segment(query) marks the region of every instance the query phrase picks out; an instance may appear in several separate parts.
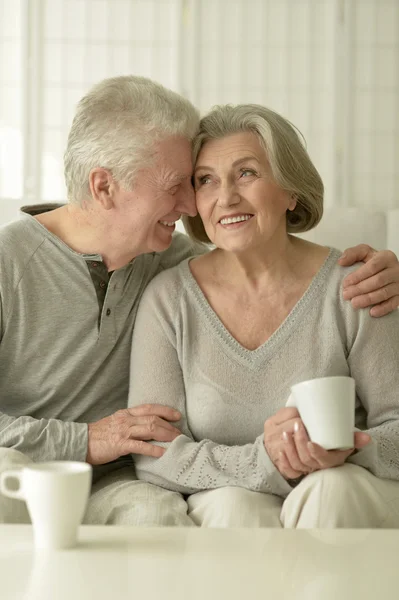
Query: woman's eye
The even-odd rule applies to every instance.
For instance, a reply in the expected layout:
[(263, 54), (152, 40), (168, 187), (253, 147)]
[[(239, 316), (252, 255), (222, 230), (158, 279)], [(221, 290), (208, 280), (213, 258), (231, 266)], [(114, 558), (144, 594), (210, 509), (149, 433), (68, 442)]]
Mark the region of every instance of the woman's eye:
[(253, 175), (255, 175), (255, 171), (254, 171), (251, 169), (241, 169), (241, 175), (245, 177)]
[(199, 185), (202, 185), (210, 183), (211, 180), (209, 176), (207, 175), (206, 175), (199, 177), (198, 180), (197, 179)]

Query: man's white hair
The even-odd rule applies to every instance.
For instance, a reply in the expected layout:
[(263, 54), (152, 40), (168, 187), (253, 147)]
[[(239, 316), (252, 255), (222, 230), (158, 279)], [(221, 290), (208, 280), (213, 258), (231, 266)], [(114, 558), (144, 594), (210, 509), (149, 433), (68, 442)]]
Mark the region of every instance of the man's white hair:
[(127, 189), (131, 189), (137, 172), (142, 168), (150, 164), (154, 154), (154, 145), (160, 140), (170, 136), (183, 136), (191, 141), (197, 132), (199, 124), (199, 114), (196, 108), (187, 100), (178, 94), (147, 78), (136, 76), (121, 76), (103, 80), (92, 88), (79, 102), (69, 135), (64, 158), (64, 170), (69, 202), (81, 204), (84, 199), (90, 198), (89, 174), (92, 169), (98, 167), (108, 169), (116, 180)]

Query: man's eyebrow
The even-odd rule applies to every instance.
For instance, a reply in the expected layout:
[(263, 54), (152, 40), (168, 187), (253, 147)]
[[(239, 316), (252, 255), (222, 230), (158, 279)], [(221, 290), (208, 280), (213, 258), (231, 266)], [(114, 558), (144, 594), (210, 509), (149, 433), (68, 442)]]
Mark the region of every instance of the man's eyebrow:
[(188, 176), (182, 177), (184, 176), (177, 176), (173, 177), (170, 177), (164, 180), (164, 185), (169, 188), (174, 187), (181, 184), (184, 180), (188, 179)]
[[(233, 162), (232, 167), (235, 167), (240, 164), (246, 162), (253, 160), (259, 164), (259, 160), (254, 156), (249, 155), (244, 157), (240, 158)], [(200, 165), (195, 167), (195, 173), (200, 170), (203, 170), (214, 171), (214, 168), (209, 166), (204, 165)]]
[(171, 176), (170, 181), (171, 182), (179, 183), (191, 178), (192, 174), (190, 171), (190, 174), (180, 175)]

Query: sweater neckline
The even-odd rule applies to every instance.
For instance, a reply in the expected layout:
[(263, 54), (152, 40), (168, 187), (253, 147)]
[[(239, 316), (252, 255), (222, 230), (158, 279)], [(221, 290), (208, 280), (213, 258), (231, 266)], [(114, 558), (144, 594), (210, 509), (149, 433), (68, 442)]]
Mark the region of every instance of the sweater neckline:
[(290, 312), (274, 333), (261, 345), (253, 350), (248, 349), (239, 342), (227, 329), (208, 301), (191, 271), (189, 264), (194, 257), (190, 257), (183, 261), (180, 266), (183, 272), (183, 280), (193, 296), (197, 305), (205, 316), (212, 329), (219, 339), (225, 350), (240, 360), (240, 362), (255, 364), (275, 353), (276, 347), (281, 345), (303, 321), (302, 317), (312, 307), (324, 288), (323, 284), (334, 266), (341, 253), (334, 248), (330, 248), (329, 253), (304, 293), (299, 299)]

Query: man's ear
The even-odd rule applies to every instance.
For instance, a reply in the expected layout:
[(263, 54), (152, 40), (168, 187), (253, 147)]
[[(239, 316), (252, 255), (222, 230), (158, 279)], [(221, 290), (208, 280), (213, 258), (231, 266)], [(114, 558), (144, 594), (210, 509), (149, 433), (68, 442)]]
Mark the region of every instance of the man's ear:
[(91, 193), (93, 200), (100, 203), (103, 209), (108, 210), (112, 209), (114, 205), (115, 182), (110, 171), (103, 168), (95, 168), (90, 171), (89, 178), (89, 184)]

